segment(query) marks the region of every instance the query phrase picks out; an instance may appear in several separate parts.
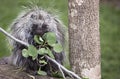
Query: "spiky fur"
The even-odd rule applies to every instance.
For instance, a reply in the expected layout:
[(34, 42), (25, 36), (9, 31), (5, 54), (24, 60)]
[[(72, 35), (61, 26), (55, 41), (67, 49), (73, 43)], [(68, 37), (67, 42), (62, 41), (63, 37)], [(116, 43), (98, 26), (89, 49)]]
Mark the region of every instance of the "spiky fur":
[[(34, 39), (33, 41), (34, 34), (32, 34), (33, 30), (34, 24), (37, 24), (39, 28), (42, 28), (42, 25), (45, 24), (47, 25), (47, 28), (46, 28), (48, 32), (54, 32), (56, 34), (57, 42), (63, 45), (64, 47), (64, 31), (63, 27), (64, 27), (63, 23), (55, 16), (40, 8), (32, 8), (34, 9), (30, 9), (21, 13), (17, 18), (18, 19), (15, 19), (10, 27), (11, 28), (10, 31), (13, 36), (18, 39), (35, 46), (34, 43)], [(22, 55), (22, 50), (27, 47), (25, 47), (25, 46), (21, 44), (16, 42), (17, 41), (10, 40), (10, 43), (13, 47), (13, 52), (10, 58), (11, 65), (12, 64), (16, 66), (23, 67), (27, 68), (26, 69), (26, 70), (30, 70), (37, 71), (39, 66), (36, 61), (35, 59), (33, 62), (32, 58), (28, 57), (29, 58), (24, 58)], [(57, 62), (59, 62), (61, 65), (64, 57), (64, 52), (59, 53), (59, 54), (53, 51), (53, 53)], [(56, 70), (57, 70), (56, 65), (49, 61), (48, 60), (49, 64), (51, 64), (49, 66), (48, 64), (46, 66), (42, 67), (42, 70), (46, 71), (48, 74), (49, 76), (51, 72), (50, 70), (50, 67), (48, 67), (51, 65), (52, 68)]]

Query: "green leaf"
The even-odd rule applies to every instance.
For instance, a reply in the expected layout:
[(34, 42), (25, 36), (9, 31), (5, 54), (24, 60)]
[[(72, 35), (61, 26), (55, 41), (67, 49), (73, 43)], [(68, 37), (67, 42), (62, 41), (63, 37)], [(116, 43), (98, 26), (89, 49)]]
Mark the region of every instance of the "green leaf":
[(39, 39), (41, 42), (45, 42), (44, 41), (40, 36)]
[(54, 58), (54, 55), (53, 54), (49, 48), (45, 49), (46, 48), (42, 48), (38, 50), (38, 54), (43, 55), (47, 54), (48, 55), (52, 58)]
[(57, 53), (59, 53), (63, 51), (63, 48), (61, 44), (54, 44), (53, 46), (53, 50)]
[(27, 49), (23, 49), (22, 52), (22, 56), (26, 58), (30, 55), (28, 55), (28, 50)]
[(43, 37), (47, 42), (49, 45), (55, 44), (56, 42), (56, 37), (55, 33), (51, 32), (47, 32), (49, 33), (45, 33), (43, 36)]
[(46, 65), (48, 63), (44, 60), (39, 60), (39, 63)]
[(38, 50), (38, 54), (43, 55), (48, 52), (46, 50), (45, 48), (42, 48)]
[(90, 79), (88, 78), (82, 78), (85, 79)]
[(48, 53), (47, 53), (50, 57), (54, 59), (55, 58), (52, 52), (48, 47), (47, 49)]
[(32, 60), (33, 60), (37, 59), (37, 54), (36, 56), (32, 56)]
[(43, 42), (42, 38), (36, 35), (34, 37), (35, 42), (39, 43), (37, 44), (42, 44)]
[(29, 54), (28, 52), (29, 56), (32, 56), (33, 59), (37, 58), (37, 50), (34, 46), (30, 45), (28, 48), (28, 50)]
[(43, 75), (43, 76), (48, 74), (44, 71), (41, 71), (39, 68), (38, 73), (39, 75)]

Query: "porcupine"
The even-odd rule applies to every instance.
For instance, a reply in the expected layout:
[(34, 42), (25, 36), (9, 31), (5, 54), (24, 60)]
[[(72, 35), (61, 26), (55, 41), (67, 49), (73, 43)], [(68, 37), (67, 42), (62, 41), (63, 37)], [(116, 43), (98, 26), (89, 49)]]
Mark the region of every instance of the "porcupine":
[[(24, 12), (17, 17), (17, 19), (15, 19), (10, 28), (11, 28), (11, 35), (18, 39), (36, 47), (36, 42), (34, 40), (34, 36), (37, 35), (41, 36), (45, 33), (49, 32), (53, 32), (57, 35), (56, 36), (57, 41), (55, 42), (62, 44), (60, 45), (64, 46), (64, 42), (65, 40), (64, 35), (65, 37), (64, 30), (64, 24), (60, 21), (58, 17), (55, 16), (41, 8), (32, 8), (34, 9), (30, 9)], [(38, 71), (40, 65), (38, 64), (36, 60), (32, 60), (32, 58), (31, 57), (25, 58), (22, 56), (22, 50), (27, 47), (15, 41), (11, 40), (11, 44), (13, 47), (12, 53), (13, 52), (10, 58), (11, 63), (16, 66), (20, 67), (24, 67), (25, 68), (27, 72), (31, 72), (31, 71), (36, 73), (36, 71)], [(51, 76), (51, 67), (53, 71), (59, 70), (58, 69), (58, 68), (53, 62), (49, 61), (48, 60), (48, 64), (44, 66), (41, 67), (41, 69), (45, 71), (46, 73), (47, 71), (47, 74)], [(64, 55), (65, 55), (64, 53), (64, 49), (61, 53), (57, 53), (52, 50), (52, 52), (55, 58), (55, 60), (61, 64), (63, 63)]]

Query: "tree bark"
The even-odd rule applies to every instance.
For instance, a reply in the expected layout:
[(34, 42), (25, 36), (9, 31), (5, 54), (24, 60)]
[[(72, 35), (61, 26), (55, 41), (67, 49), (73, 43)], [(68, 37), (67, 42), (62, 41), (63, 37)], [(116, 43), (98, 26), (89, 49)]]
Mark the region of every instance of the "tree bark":
[(101, 72), (100, 51), (100, 46), (99, 23), (99, 0), (69, 0), (69, 40), (70, 58), (70, 62), (72, 70), (80, 76), (85, 78), (94, 79), (101, 79)]

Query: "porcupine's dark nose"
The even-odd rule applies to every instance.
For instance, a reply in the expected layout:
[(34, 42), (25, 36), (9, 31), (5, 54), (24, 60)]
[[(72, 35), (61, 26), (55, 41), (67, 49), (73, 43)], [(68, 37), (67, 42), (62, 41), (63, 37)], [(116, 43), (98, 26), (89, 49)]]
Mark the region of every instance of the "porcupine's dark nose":
[(48, 32), (48, 28), (47, 27), (48, 25), (44, 23), (43, 23), (41, 27), (37, 24), (33, 24), (32, 28), (33, 34), (34, 35), (38, 35), (43, 36), (44, 33)]

